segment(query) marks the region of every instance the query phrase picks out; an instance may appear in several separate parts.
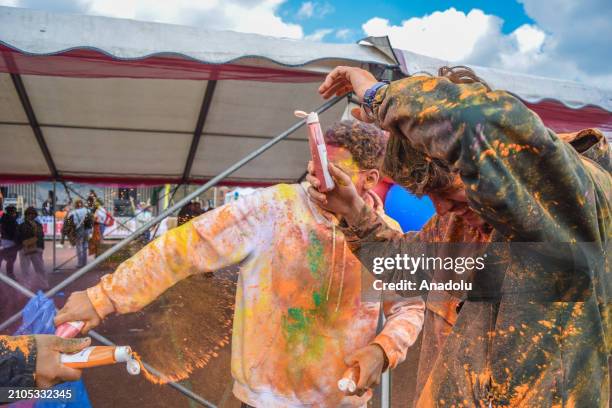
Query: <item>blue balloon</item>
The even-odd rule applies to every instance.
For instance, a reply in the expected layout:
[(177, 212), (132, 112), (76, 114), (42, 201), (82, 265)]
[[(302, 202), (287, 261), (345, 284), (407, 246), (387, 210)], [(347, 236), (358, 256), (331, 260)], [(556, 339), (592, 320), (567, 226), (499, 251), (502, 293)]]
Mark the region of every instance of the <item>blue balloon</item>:
[(386, 196), (385, 203), (385, 211), (388, 216), (396, 220), (401, 225), (403, 232), (412, 231), (419, 231), (423, 226), (435, 213), (435, 209), (429, 197), (424, 196), (420, 199), (396, 183), (389, 190)]

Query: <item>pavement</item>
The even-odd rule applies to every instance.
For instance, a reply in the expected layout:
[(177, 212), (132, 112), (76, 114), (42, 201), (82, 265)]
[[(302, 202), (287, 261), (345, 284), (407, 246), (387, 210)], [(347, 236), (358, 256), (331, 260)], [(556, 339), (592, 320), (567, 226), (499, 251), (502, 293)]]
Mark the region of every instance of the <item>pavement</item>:
[[(153, 385), (141, 376), (130, 376), (123, 365), (115, 365), (84, 370), (83, 379), (93, 407), (133, 407), (137, 406), (154, 407), (197, 407), (201, 406), (168, 385)], [(182, 384), (198, 394), (218, 407), (238, 408), (241, 404), (231, 395), (230, 347), (226, 346), (219, 351), (217, 357), (212, 359), (208, 365), (193, 372)], [(161, 328), (153, 326), (153, 331), (145, 312), (141, 312), (108, 318), (96, 331), (118, 344), (131, 345), (138, 351), (138, 343), (147, 338), (155, 338), (169, 334), (161, 332)], [(47, 278), (51, 287), (59, 283), (76, 271), (76, 250), (67, 245), (63, 248), (56, 248), (55, 258), (56, 266), (62, 266), (60, 270), (53, 272), (53, 243), (47, 240), (43, 255), (45, 262)], [(24, 307), (29, 299), (0, 281), (0, 323)], [(53, 297), (55, 304), (60, 308), (70, 293), (77, 290), (83, 290), (97, 283), (102, 275), (113, 271), (102, 267), (97, 268), (81, 277)], [(12, 334), (21, 322), (19, 321), (0, 334)], [(15, 263), (15, 274), (20, 277), (19, 258)], [(19, 282), (32, 290), (36, 289), (31, 282)], [(2, 264), (0, 273), (6, 273)]]

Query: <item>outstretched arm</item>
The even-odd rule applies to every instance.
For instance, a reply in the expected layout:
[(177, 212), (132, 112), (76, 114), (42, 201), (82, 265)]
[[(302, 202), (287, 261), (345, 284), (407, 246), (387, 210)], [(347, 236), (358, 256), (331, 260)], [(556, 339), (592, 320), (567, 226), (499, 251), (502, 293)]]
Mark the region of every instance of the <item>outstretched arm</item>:
[(56, 325), (73, 320), (85, 320), (87, 324), (83, 331), (86, 332), (98, 324), (100, 320), (111, 313), (126, 313), (140, 310), (177, 282), (193, 274), (214, 271), (240, 262), (250, 254), (255, 244), (255, 230), (265, 223), (268, 212), (259, 210), (269, 194), (265, 191), (251, 195), (207, 213), (182, 226), (169, 231), (149, 244), (131, 258), (121, 264), (115, 272), (102, 277), (100, 283), (82, 292), (73, 293), (64, 307), (58, 314), (55, 320)]

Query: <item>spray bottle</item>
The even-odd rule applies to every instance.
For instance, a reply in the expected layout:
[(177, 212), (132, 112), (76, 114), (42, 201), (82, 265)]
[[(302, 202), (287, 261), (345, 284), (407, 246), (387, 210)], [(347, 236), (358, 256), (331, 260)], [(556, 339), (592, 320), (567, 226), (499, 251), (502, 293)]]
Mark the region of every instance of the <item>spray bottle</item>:
[(359, 378), (360, 371), (358, 366), (354, 366), (347, 369), (344, 373), (342, 377), (338, 382), (338, 386), (339, 390), (345, 393), (353, 393), (356, 391)]
[[(75, 354), (61, 354), (60, 361), (65, 365), (74, 368), (85, 368), (125, 362), (128, 373), (132, 375), (138, 375), (140, 372), (140, 364), (133, 356), (132, 349), (128, 346), (92, 346), (86, 348)], [(71, 321), (62, 324), (56, 328), (55, 334), (60, 337), (67, 338), (73, 338), (77, 336), (85, 325), (84, 321)]]
[(140, 372), (140, 365), (133, 355), (131, 348), (128, 346), (92, 346), (86, 348), (75, 354), (61, 354), (60, 359), (61, 363), (69, 367), (80, 369), (113, 364), (118, 363), (126, 363), (126, 368), (129, 374), (137, 376)]
[(314, 165), (314, 171), (315, 177), (320, 181), (319, 191), (324, 192), (331, 191), (334, 187), (334, 182), (329, 172), (327, 151), (317, 112), (307, 113), (303, 111), (295, 110), (294, 115), (301, 118), (306, 118), (309, 134), (309, 144)]

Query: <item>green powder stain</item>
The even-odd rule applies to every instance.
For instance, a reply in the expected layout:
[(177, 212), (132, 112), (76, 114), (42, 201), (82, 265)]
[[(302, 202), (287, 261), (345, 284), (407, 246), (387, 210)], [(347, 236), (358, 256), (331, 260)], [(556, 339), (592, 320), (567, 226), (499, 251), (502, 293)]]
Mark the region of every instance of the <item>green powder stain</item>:
[(319, 278), (322, 276), (321, 272), (324, 265), (323, 246), (320, 240), (314, 231), (311, 231), (309, 235), (310, 244), (307, 251), (307, 258), (309, 266), (310, 272), (314, 278)]
[(322, 297), (321, 293), (317, 292), (316, 292), (314, 293), (313, 294), (313, 300), (316, 308), (317, 306), (317, 308), (321, 305), (322, 301)]
[(307, 364), (310, 362), (316, 361), (323, 357), (324, 343), (324, 337), (318, 332), (317, 323), (323, 321), (327, 320), (326, 301), (321, 293), (315, 291), (312, 296), (314, 307), (306, 309), (302, 308), (288, 308), (286, 315), (282, 319), (282, 327), (287, 346), (288, 351), (294, 355), (298, 361)]

